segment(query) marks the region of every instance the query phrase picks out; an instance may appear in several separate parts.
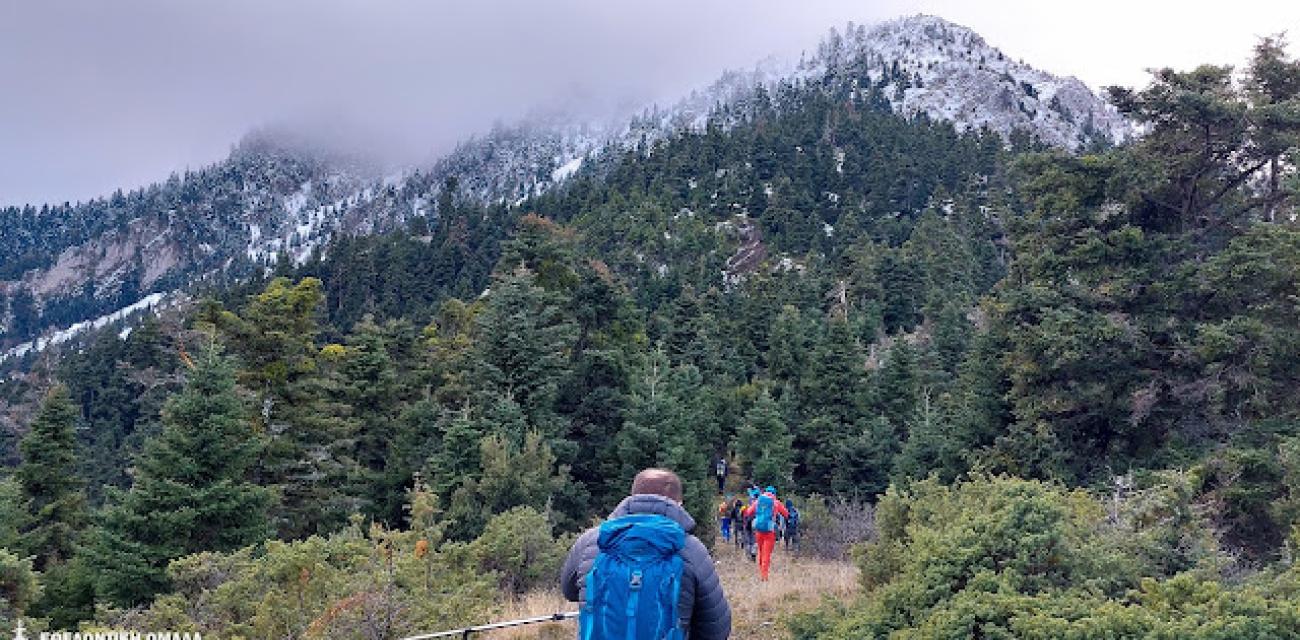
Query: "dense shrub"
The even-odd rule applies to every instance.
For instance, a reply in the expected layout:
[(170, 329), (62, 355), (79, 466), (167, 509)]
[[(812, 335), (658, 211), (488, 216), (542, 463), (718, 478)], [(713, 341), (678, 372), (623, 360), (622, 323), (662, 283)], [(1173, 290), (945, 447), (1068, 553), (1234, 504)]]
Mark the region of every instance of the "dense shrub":
[[(1198, 516), (1183, 511), (1178, 477), (1118, 501), (1104, 503), (1086, 493), (1036, 481), (994, 476), (943, 486), (933, 480), (918, 483), (905, 490), (891, 489), (877, 508), (878, 538), (859, 549), (858, 557), (865, 594), (855, 605), (826, 607), (820, 614), (798, 617), (790, 626), (796, 637), (829, 639), (994, 637), (1001, 638), (1281, 638), (1300, 633), (1300, 609), (1293, 598), (1294, 568), (1277, 579), (1260, 578), (1237, 586), (1225, 585), (1215, 572), (1223, 559), (1215, 557), (1210, 537), (1189, 535), (1202, 527)], [(1158, 540), (1182, 549), (1155, 553)]]

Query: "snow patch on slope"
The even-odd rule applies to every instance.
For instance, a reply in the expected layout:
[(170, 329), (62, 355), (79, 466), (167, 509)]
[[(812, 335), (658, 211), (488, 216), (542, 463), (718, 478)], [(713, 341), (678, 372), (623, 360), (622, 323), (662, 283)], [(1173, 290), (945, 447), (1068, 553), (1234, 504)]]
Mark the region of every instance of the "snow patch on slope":
[(168, 295), (161, 293), (153, 293), (134, 303), (109, 314), (90, 320), (82, 321), (32, 341), (19, 344), (0, 354), (0, 364), (11, 358), (20, 358), (32, 352), (39, 352), (51, 346), (64, 343), (88, 331), (96, 330), (125, 319), (140, 312), (153, 309), (163, 303)]
[(558, 183), (573, 175), (581, 166), (584, 158), (580, 156), (570, 159), (561, 166), (553, 171), (551, 175), (551, 182)]

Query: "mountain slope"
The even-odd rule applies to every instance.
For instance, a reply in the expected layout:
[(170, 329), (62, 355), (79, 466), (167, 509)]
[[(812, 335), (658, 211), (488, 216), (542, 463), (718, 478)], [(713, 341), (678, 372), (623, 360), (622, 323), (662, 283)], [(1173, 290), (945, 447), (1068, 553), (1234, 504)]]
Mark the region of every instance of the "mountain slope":
[(76, 205), (12, 208), (0, 210), (0, 358), (24, 350), (14, 346), (53, 330), (114, 313), (154, 294), (167, 294), (257, 274), (283, 258), (300, 264), (338, 233), (366, 234), (404, 227), (414, 218), (434, 218), (445, 185), (456, 184), (456, 196), (475, 202), (517, 204), (547, 191), (581, 170), (596, 171), (628, 149), (645, 148), (681, 130), (701, 131), (712, 125), (726, 130), (783, 87), (815, 88), (852, 100), (862, 100), (870, 90), (884, 97), (895, 112), (908, 118), (921, 114), (963, 130), (987, 128), (1008, 139), (1017, 134), (1071, 150), (1124, 141), (1129, 130), (1123, 119), (1074, 78), (1062, 79), (1013, 61), (968, 29), (930, 16), (914, 16), (868, 28), (850, 25), (842, 34), (836, 31), (796, 65), (770, 59), (748, 71), (732, 72), (667, 109), (652, 108), (622, 122), (591, 124), (552, 117), (500, 128), (471, 139), (425, 169), (383, 175), (360, 162), (322, 152), (281, 133), (262, 133), (248, 137), (222, 162), (145, 189)]

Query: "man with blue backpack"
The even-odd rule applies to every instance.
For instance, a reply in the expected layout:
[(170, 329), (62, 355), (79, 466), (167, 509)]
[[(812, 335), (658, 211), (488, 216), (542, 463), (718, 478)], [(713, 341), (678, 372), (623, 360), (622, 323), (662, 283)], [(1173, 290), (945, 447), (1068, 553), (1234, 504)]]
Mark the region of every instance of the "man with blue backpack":
[(757, 547), (757, 558), (761, 581), (768, 581), (771, 562), (771, 555), (775, 546), (775, 535), (778, 516), (788, 519), (789, 514), (785, 506), (776, 497), (776, 489), (769, 485), (746, 510), (746, 517), (752, 518), (755, 539)]
[(579, 640), (727, 640), (731, 630), (731, 612), (711, 557), (702, 543), (691, 533), (696, 523), (682, 506), (683, 493), (681, 479), (669, 470), (648, 469), (638, 473), (632, 484), (632, 494), (618, 505), (604, 524), (586, 531), (575, 542), (562, 567), (560, 577), (561, 589), (567, 600), (580, 602)]

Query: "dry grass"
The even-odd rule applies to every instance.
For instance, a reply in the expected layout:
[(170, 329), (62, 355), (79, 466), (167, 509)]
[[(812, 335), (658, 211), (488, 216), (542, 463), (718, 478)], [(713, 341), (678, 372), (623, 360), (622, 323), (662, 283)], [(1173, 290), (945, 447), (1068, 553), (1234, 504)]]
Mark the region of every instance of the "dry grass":
[[(770, 581), (759, 582), (756, 564), (733, 546), (719, 544), (715, 556), (720, 577), (733, 612), (733, 638), (740, 640), (768, 640), (788, 637), (782, 622), (791, 615), (816, 608), (826, 596), (838, 599), (850, 599), (858, 590), (857, 570), (851, 563), (793, 557), (779, 547), (774, 554)], [(514, 619), (551, 614), (560, 611), (576, 610), (576, 605), (565, 601), (556, 591), (533, 592), (517, 602), (506, 603), (500, 611), (501, 619)], [(544, 640), (568, 640), (575, 636), (575, 623), (571, 621), (500, 631), (480, 637)]]
[(733, 546), (720, 547), (717, 553), (719, 573), (733, 611), (733, 638), (740, 640), (759, 639), (763, 640), (789, 637), (781, 623), (791, 615), (816, 608), (825, 596), (847, 600), (856, 594), (858, 587), (857, 569), (851, 563), (789, 556), (779, 546), (774, 554), (769, 582), (759, 582), (756, 564)]
[[(578, 605), (565, 600), (557, 590), (528, 592), (521, 600), (505, 603), (501, 613), (500, 620), (511, 620), (548, 615), (559, 612), (576, 611)], [(575, 637), (576, 621), (568, 621), (556, 623), (546, 623), (498, 631), (479, 637), (549, 640), (570, 639)]]

